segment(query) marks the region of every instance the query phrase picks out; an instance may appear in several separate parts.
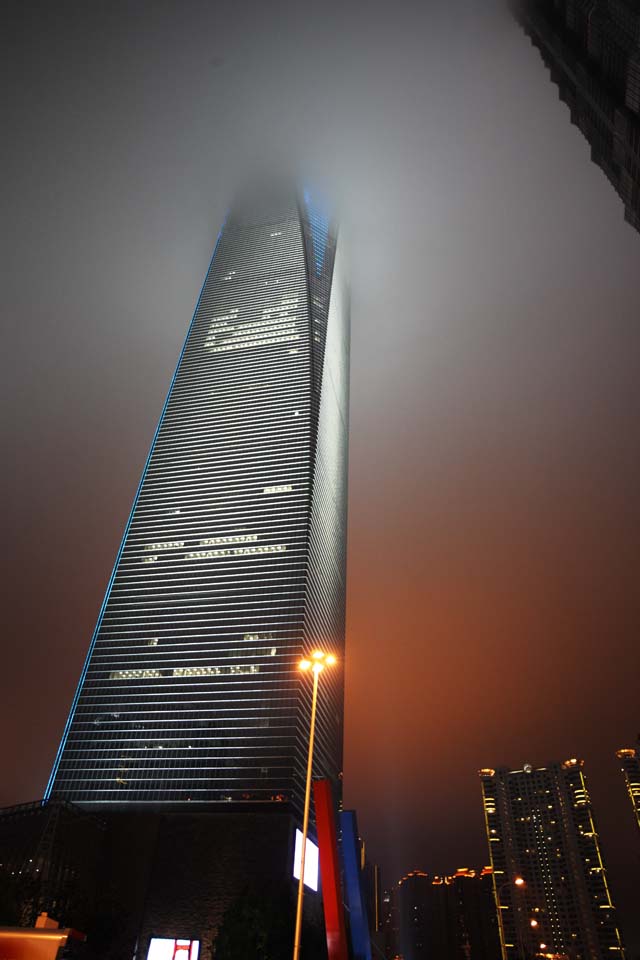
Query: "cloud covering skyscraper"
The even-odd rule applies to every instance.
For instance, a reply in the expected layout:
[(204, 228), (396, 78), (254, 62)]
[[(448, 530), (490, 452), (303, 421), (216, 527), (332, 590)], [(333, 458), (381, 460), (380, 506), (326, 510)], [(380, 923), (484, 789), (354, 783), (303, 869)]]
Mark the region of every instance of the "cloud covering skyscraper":
[[(308, 192), (299, 198), (279, 188), (245, 195), (230, 214), (219, 237), (140, 482), (46, 794), (82, 803), (163, 802), (300, 802), (309, 706), (307, 690), (295, 667), (300, 657), (318, 644), (344, 655), (345, 553), (348, 414), (349, 314), (342, 250), (336, 226)], [(325, 678), (318, 719), (315, 772), (338, 783), (342, 764), (343, 672), (337, 669)]]

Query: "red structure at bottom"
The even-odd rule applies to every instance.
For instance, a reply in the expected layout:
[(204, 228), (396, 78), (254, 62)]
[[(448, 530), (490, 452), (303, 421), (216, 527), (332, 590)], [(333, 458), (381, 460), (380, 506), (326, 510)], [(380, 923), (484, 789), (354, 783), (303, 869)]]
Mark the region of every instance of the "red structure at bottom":
[(344, 916), (341, 892), (336, 826), (331, 785), (329, 780), (315, 780), (313, 784), (323, 902), (328, 954), (328, 960), (348, 960), (348, 954)]

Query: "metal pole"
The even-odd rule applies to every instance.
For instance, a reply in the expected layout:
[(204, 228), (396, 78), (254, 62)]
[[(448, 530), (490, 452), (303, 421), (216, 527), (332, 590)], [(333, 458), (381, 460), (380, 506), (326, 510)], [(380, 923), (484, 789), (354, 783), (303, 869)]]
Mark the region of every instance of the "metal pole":
[(299, 883), (298, 887), (296, 917), (293, 956), (293, 960), (298, 960), (300, 951), (302, 912), (304, 889), (304, 871), (310, 802), (315, 724), (319, 675), (322, 668), (316, 669), (321, 665), (314, 665), (314, 675), (308, 755), (305, 794), (303, 821), (302, 840)]
[(506, 940), (505, 936), (503, 919), (502, 915), (501, 896), (502, 890), (509, 884), (503, 884), (499, 886), (495, 883), (495, 873), (494, 876), (494, 887), (498, 921), (501, 952), (502, 960), (507, 960)]
[(498, 918), (501, 949), (503, 960), (508, 960), (501, 900), (502, 890), (510, 888), (510, 908), (512, 912), (514, 930), (518, 944), (517, 951), (518, 960), (526, 960), (525, 946), (522, 935), (521, 924), (521, 915), (522, 909), (519, 897), (521, 890), (521, 886), (514, 884), (515, 889), (512, 889), (512, 883), (510, 881), (494, 887)]
[(518, 888), (517, 893), (518, 894), (514, 913), (514, 917), (517, 939), (519, 956), (521, 960), (526, 960), (526, 951), (522, 928), (522, 910), (521, 895), (522, 891)]

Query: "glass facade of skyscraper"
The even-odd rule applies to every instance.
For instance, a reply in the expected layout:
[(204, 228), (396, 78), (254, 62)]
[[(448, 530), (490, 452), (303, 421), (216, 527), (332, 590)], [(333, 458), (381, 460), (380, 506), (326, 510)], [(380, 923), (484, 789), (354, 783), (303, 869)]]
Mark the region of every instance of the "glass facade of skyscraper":
[[(307, 193), (299, 199), (278, 193), (247, 198), (233, 209), (220, 235), (140, 483), (46, 794), (82, 803), (127, 802), (299, 802), (304, 780), (309, 703), (308, 683), (296, 669), (299, 658), (319, 644), (343, 657), (344, 633), (349, 324), (347, 294), (337, 229)], [(315, 774), (338, 781), (342, 763), (343, 684), (341, 668), (324, 673), (318, 719)]]

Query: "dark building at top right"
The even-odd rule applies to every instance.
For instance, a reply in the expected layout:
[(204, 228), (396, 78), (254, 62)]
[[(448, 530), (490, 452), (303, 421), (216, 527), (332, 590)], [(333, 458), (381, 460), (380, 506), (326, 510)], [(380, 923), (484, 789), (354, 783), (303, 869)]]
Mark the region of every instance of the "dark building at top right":
[(626, 221), (640, 231), (640, 3), (636, 0), (514, 0), (513, 9), (516, 17), (549, 68), (552, 80), (558, 87), (560, 97), (569, 107), (572, 122), (578, 127), (590, 144), (592, 160), (601, 168), (623, 201)]

